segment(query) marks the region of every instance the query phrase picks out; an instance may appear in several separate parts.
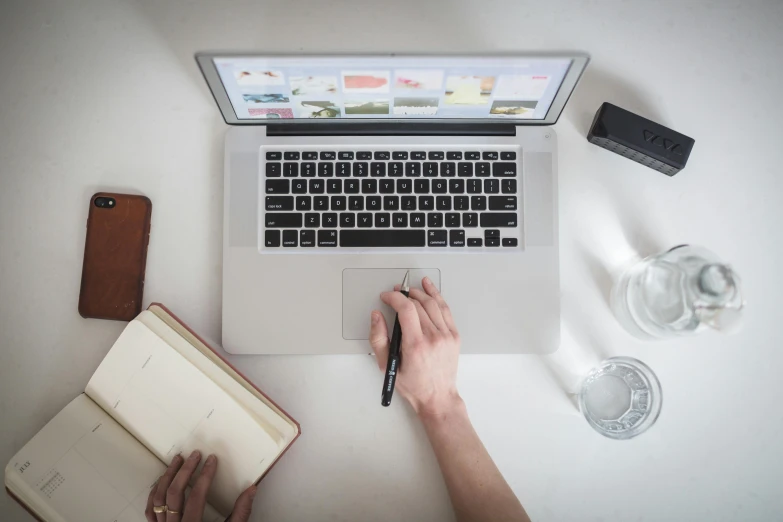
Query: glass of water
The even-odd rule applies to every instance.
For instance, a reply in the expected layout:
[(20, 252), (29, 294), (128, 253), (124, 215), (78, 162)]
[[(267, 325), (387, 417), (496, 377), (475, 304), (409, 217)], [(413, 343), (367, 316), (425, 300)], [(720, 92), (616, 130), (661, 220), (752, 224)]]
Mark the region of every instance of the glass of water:
[(629, 357), (614, 357), (605, 360), (583, 379), (578, 396), (579, 407), (590, 425), (597, 431), (606, 437), (622, 440), (633, 438), (650, 428), (656, 421), (660, 413), (662, 401), (662, 390), (657, 377), (649, 367), (640, 361)]

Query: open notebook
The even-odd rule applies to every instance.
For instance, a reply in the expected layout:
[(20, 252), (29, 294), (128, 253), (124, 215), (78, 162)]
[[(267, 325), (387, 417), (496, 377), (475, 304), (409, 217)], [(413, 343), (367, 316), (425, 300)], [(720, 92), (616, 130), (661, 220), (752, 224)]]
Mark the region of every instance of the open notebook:
[(150, 489), (175, 455), (199, 449), (205, 457), (212, 452), (218, 456), (218, 471), (209, 493), (204, 522), (224, 521), (239, 494), (250, 485), (259, 481), (301, 433), (297, 423), (161, 305), (154, 304), (129, 323), (89, 381), (84, 393), (72, 401), (11, 459), (5, 471), (6, 489), (37, 518), (51, 522), (147, 522), (144, 513)]

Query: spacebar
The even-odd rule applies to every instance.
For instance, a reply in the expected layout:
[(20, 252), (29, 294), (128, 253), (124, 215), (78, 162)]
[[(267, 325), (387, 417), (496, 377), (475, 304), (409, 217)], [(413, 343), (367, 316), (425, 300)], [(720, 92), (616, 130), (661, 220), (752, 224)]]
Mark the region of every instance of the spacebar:
[(426, 236), (424, 230), (340, 230), (340, 247), (424, 247), (426, 243)]

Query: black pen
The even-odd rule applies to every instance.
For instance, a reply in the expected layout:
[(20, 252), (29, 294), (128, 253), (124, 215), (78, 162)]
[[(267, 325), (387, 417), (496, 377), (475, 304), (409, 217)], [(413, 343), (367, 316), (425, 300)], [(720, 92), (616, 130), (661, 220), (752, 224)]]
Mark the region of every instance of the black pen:
[[(386, 371), (382, 391), (382, 406), (386, 407), (390, 405), (395, 387), (396, 376), (399, 371), (402, 360), (401, 348), (402, 338), (402, 334), (398, 315), (395, 313), (395, 320), (390, 343)], [(408, 298), (409, 292), (409, 271), (407, 270), (399, 291)]]

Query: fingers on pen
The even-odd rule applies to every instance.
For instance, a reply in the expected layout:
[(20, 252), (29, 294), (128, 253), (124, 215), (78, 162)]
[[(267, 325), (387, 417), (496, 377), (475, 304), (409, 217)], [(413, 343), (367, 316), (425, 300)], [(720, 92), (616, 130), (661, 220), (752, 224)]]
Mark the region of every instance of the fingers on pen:
[(198, 450), (194, 450), (190, 455), (182, 464), (179, 470), (167, 489), (164, 503), (172, 509), (176, 511), (182, 512), (185, 498), (185, 490), (188, 485), (193, 474), (197, 468), (201, 458), (201, 454)]
[(238, 498), (235, 504), (230, 518), (230, 522), (248, 522), (251, 514), (253, 502), (258, 488), (254, 485), (245, 490)]
[[(206, 504), (206, 499), (207, 493), (216, 473), (217, 467), (217, 459), (214, 455), (210, 455), (206, 460), (201, 472), (196, 481), (190, 494), (187, 499), (187, 503), (185, 507), (186, 516), (189, 513), (199, 514), (199, 520)], [(186, 522), (190, 522), (187, 518)]]
[(416, 338), (422, 336), (422, 328), (418, 311), (413, 300), (409, 299), (399, 292), (383, 292), (380, 297), (383, 302), (391, 307), (396, 311), (403, 333), (408, 336)]
[(371, 315), (370, 337), (369, 337), (371, 346), (376, 356), (376, 361), (380, 369), (384, 369), (385, 362), (388, 356), (389, 344), (388, 328), (381, 312), (374, 310)]

